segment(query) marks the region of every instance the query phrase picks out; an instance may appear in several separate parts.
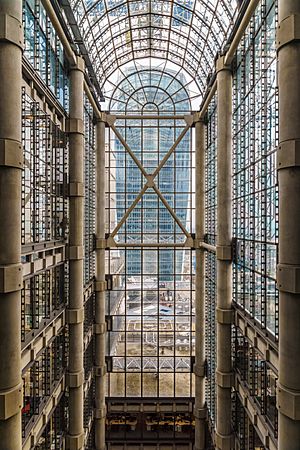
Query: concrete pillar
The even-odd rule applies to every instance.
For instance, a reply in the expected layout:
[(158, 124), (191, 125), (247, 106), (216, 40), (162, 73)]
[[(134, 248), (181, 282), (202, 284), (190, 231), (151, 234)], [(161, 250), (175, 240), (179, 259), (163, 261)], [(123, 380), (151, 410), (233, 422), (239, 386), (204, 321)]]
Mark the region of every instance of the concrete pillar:
[(280, 292), (279, 311), (279, 373), (278, 396), (279, 426), (278, 446), (279, 450), (300, 450), (300, 194), (300, 85), (299, 81), (300, 65), (300, 0), (279, 0), (279, 23), (277, 39), (278, 64), (279, 102), (279, 145), (277, 157), (279, 192), (279, 262), (277, 270), (277, 281)]
[[(205, 254), (203, 250), (196, 247), (196, 292), (195, 315), (195, 329), (196, 333), (195, 340), (195, 364), (194, 368), (195, 380), (195, 408), (194, 412), (195, 418), (195, 450), (205, 450), (205, 424), (206, 418), (205, 395)], [(195, 214), (196, 222), (196, 242), (203, 242), (205, 231), (205, 126), (202, 120), (195, 123), (195, 142), (196, 150), (195, 154), (196, 182)]]
[(232, 372), (231, 353), (232, 291), (232, 252), (231, 248), (232, 238), (232, 188), (231, 184), (232, 172), (232, 78), (230, 67), (224, 65), (224, 60), (221, 56), (217, 62), (217, 253), (217, 306), (216, 310), (217, 328), (217, 362), (216, 377), (217, 393), (216, 448), (220, 450), (228, 450), (233, 448), (233, 442), (231, 424), (231, 388), (233, 380)]
[(21, 429), (22, 390), (21, 373), (21, 298), (20, 291), (23, 285), (21, 259), (21, 171), (23, 164), (23, 152), (21, 142), (21, 118), (22, 114), (21, 103), (22, 65), (23, 34), (22, 23), (22, 0), (0, 0), (0, 130), (0, 450), (21, 450), (22, 446), (21, 438), (22, 434)]
[(106, 177), (105, 168), (105, 123), (100, 120), (97, 124), (97, 159), (96, 181), (97, 191), (96, 218), (97, 228), (96, 261), (96, 279), (95, 288), (96, 292), (95, 303), (95, 395), (95, 450), (105, 450), (105, 418), (106, 414), (105, 399), (106, 377), (105, 351), (106, 341), (105, 304), (105, 208), (105, 181)]
[(67, 313), (67, 321), (69, 328), (69, 361), (67, 377), (67, 382), (69, 389), (69, 428), (66, 443), (67, 450), (80, 450), (84, 448), (83, 407), (83, 389), (84, 377), (83, 354), (83, 322), (84, 318), (83, 295), (83, 253), (84, 201), (84, 134), (83, 111), (84, 63), (82, 59), (78, 57), (77, 66), (70, 69), (70, 118), (67, 125), (69, 136), (69, 212), (70, 216), (69, 233), (69, 279), (70, 283), (69, 302)]

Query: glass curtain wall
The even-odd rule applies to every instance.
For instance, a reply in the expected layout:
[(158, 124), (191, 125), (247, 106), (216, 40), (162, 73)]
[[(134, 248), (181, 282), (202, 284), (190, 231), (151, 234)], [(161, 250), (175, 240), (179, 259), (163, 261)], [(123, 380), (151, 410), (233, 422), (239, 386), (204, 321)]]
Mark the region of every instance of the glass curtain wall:
[[(124, 259), (124, 266), (121, 276), (121, 286), (108, 293), (108, 314), (111, 318), (111, 331), (109, 335), (108, 349), (111, 362), (108, 391), (109, 397), (189, 397), (193, 395), (191, 364), (194, 351), (194, 284), (193, 251), (182, 246), (187, 238), (153, 188), (148, 188), (115, 236), (115, 240)], [(154, 172), (186, 125), (182, 116), (190, 111), (189, 93), (185, 88), (185, 78), (175, 79), (174, 74), (145, 69), (138, 71), (128, 71), (126, 78), (120, 82), (112, 98), (110, 112), (114, 114), (167, 115), (181, 114), (182, 119), (118, 119), (115, 126), (149, 175)], [(155, 178), (155, 184), (184, 227), (191, 233), (193, 225), (192, 201), (193, 169), (194, 160), (192, 152), (191, 132), (187, 131), (179, 145), (169, 157)], [(146, 179), (124, 147), (111, 130), (107, 159), (110, 171), (115, 173), (110, 182), (108, 198), (116, 198), (109, 211), (119, 222), (145, 185)], [(112, 218), (108, 218), (107, 223), (113, 223)]]
[[(278, 95), (277, 91), (275, 35), (277, 26), (277, 2), (273, 0), (261, 0), (238, 48), (233, 93), (233, 233), (236, 244), (235, 260), (233, 267), (233, 295), (235, 306), (261, 330), (273, 343), (275, 347), (278, 339), (278, 321), (279, 317), (278, 296), (276, 285), (276, 275), (278, 232), (278, 195), (276, 165), (276, 150), (278, 143)], [(276, 442), (277, 434), (277, 421), (276, 398), (277, 370), (257, 348), (253, 347), (237, 326), (233, 329), (233, 364), (238, 378), (246, 387), (259, 411), (264, 417), (271, 436)], [(236, 413), (237, 434), (243, 448), (252, 450), (258, 446), (258, 440), (253, 430), (247, 426), (247, 419), (241, 412), (240, 404), (241, 400), (237, 394), (235, 405)]]
[(63, 47), (46, 12), (41, 0), (23, 0), (23, 19), (25, 43), (24, 55), (27, 59), (33, 69), (40, 75), (42, 79), (58, 99), (62, 106), (67, 110), (68, 108), (68, 95), (69, 85), (67, 73), (65, 66)]

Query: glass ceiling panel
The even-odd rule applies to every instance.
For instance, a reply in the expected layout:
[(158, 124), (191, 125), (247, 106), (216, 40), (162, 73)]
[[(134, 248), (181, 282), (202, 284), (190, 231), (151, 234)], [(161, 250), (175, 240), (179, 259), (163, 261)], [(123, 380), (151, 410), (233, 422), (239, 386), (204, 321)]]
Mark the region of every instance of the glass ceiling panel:
[(197, 84), (200, 95), (204, 93), (208, 77), (212, 71), (216, 53), (221, 50), (232, 28), (237, 10), (237, 1), (224, 0), (108, 0), (70, 0), (94, 67), (102, 87), (116, 70), (120, 69), (124, 65), (139, 59), (152, 58), (168, 61), (182, 68)]

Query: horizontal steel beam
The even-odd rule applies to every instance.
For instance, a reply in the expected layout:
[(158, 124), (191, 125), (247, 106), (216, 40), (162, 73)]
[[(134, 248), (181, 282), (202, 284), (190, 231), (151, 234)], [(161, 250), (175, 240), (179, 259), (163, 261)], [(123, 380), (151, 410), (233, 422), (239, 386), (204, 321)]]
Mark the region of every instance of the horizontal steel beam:
[(233, 304), (235, 311), (235, 324), (242, 332), (243, 336), (245, 336), (249, 342), (251, 346), (253, 346), (267, 362), (269, 362), (276, 375), (278, 375), (279, 360), (278, 357), (278, 344), (274, 341), (267, 337), (266, 332), (259, 327), (253, 320), (249, 318), (243, 310), (238, 308), (234, 302)]
[(60, 243), (60, 244), (54, 246), (44, 247), (39, 250), (36, 248), (30, 252), (27, 248), (27, 252), (22, 254), (26, 257), (27, 261), (23, 263), (23, 276), (25, 280), (37, 274), (45, 271), (55, 267), (61, 264), (65, 261), (65, 252), (66, 248), (65, 244)]
[(33, 337), (31, 334), (31, 339), (27, 342), (25, 342), (22, 350), (21, 363), (21, 367), (24, 374), (28, 368), (36, 359), (43, 350), (48, 347), (53, 338), (58, 335), (65, 325), (65, 309), (62, 310), (56, 312), (56, 315), (53, 315), (51, 319), (47, 321), (45, 326), (42, 330), (37, 330)]
[(268, 425), (264, 417), (259, 410), (257, 404), (255, 400), (251, 395), (249, 391), (237, 375), (235, 378), (235, 388), (239, 396), (247, 414), (259, 437), (261, 441), (267, 449), (272, 450), (277, 450), (277, 441), (275, 438), (271, 429)]
[(38, 417), (35, 417), (35, 421), (30, 431), (23, 441), (23, 450), (29, 450), (33, 448), (37, 443), (46, 425), (49, 421), (65, 390), (65, 376), (63, 375), (56, 385), (54, 389), (44, 405), (43, 409), (41, 413)]

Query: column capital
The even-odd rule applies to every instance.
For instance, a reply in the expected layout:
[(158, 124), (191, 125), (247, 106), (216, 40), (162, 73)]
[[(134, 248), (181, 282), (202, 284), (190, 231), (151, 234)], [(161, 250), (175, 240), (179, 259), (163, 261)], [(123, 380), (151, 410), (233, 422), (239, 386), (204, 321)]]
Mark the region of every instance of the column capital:
[(80, 71), (84, 73), (85, 71), (85, 62), (83, 58), (81, 56), (77, 55), (76, 56), (76, 64), (72, 65), (70, 68), (71, 71), (76, 70)]
[(277, 52), (284, 46), (295, 42), (296, 41), (300, 42), (300, 14), (292, 14), (285, 18), (279, 23), (277, 31), (276, 42)]
[(232, 69), (231, 65), (226, 65), (225, 62), (225, 55), (221, 56), (220, 55), (216, 61), (216, 71), (217, 75), (220, 71), (232, 71)]

